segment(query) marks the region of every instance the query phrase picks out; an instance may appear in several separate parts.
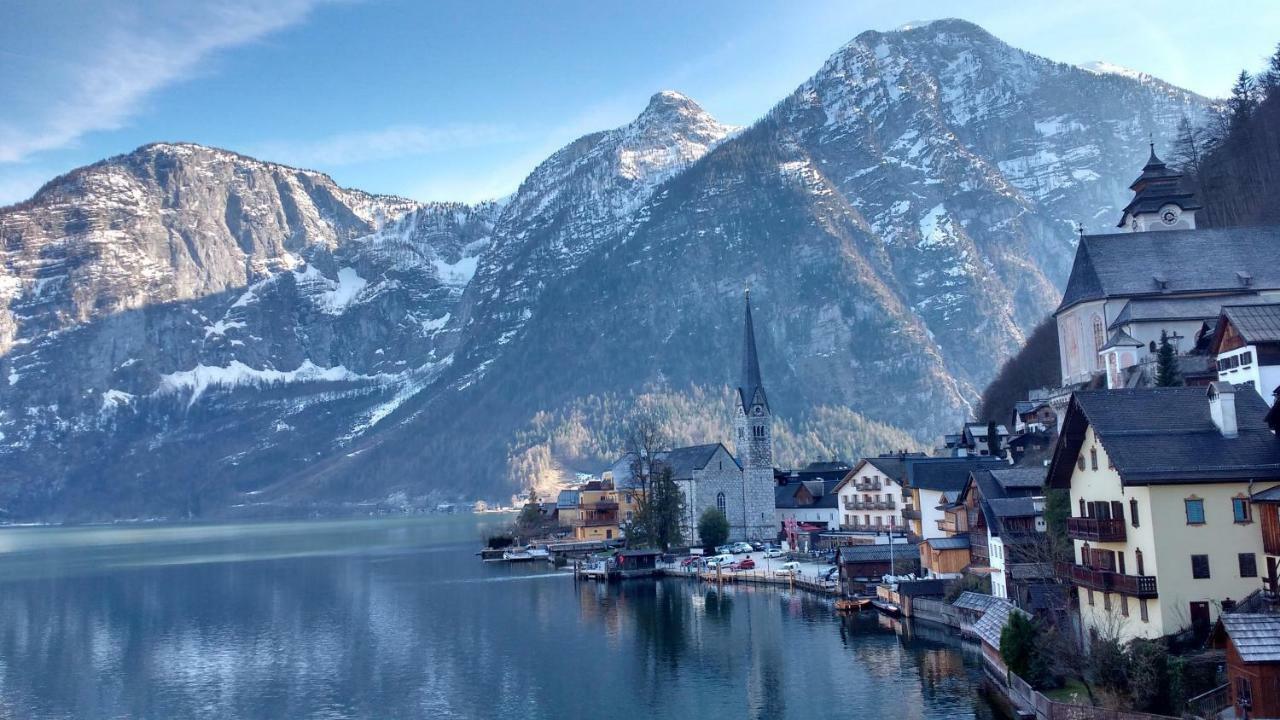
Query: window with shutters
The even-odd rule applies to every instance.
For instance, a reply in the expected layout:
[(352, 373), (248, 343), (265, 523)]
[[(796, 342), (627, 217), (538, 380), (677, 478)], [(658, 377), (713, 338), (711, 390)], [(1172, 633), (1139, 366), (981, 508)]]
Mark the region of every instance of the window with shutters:
[(1138, 515), (1138, 506), (1136, 498), (1131, 498), (1129, 502), (1130, 508), (1130, 517), (1131, 525), (1136, 528), (1140, 526)]
[(1204, 554), (1198, 554), (1196, 555), (1191, 555), (1192, 570), (1194, 579), (1210, 579), (1209, 556)]
[(1143, 552), (1138, 548), (1135, 552), (1135, 561), (1137, 574), (1140, 576), (1144, 576), (1145, 574)]
[(1128, 596), (1121, 594), (1119, 596), (1119, 600), (1121, 615), (1125, 617), (1129, 617), (1129, 611)]
[(1147, 599), (1143, 598), (1139, 600), (1140, 617), (1143, 622), (1149, 622), (1148, 609), (1148, 603)]
[(1077, 461), (1077, 466), (1079, 470), (1083, 471), (1085, 468), (1085, 459), (1083, 454), (1079, 454)]
[(1238, 524), (1245, 524), (1251, 522), (1251, 511), (1249, 499), (1238, 497), (1232, 499), (1233, 517), (1233, 521)]
[(1184, 500), (1186, 520), (1188, 525), (1197, 525), (1205, 523), (1204, 504), (1203, 499), (1192, 497)]

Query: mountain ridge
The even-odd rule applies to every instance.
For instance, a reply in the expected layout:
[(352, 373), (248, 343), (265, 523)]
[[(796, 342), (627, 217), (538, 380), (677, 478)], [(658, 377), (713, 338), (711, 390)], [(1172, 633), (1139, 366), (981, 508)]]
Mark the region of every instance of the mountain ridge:
[[(422, 203), (341, 188), (326, 175), (186, 145), (156, 145), (177, 159), (117, 163), (135, 172), (78, 207), (33, 206), (0, 210), (0, 467), (0, 505), (16, 517), (344, 512), (363, 507), (422, 507), (441, 499), (501, 496), (523, 483), (551, 487), (561, 473), (608, 460), (587, 453), (554, 458), (555, 437), (584, 432), (573, 418), (606, 396), (611, 406), (688, 416), (693, 397), (710, 404), (736, 374), (742, 288), (752, 287), (765, 385), (784, 425), (803, 430), (787, 452), (852, 455), (928, 441), (964, 415), (998, 365), (1051, 306), (1074, 249), (1073, 221), (1108, 226), (1150, 133), (1167, 140), (1183, 114), (1209, 110), (1202, 98), (1158, 83), (1099, 76), (1013, 48), (968, 22), (943, 20), (906, 31), (861, 33), (758, 121), (743, 129), (721, 124), (680, 92), (656, 92), (632, 123), (581, 136), (540, 163), (509, 199), (481, 204)], [(623, 417), (597, 414), (595, 452), (615, 451)], [(672, 440), (711, 441), (706, 407)], [(148, 271), (164, 281), (139, 295)], [(181, 466), (183, 482), (165, 478)]]

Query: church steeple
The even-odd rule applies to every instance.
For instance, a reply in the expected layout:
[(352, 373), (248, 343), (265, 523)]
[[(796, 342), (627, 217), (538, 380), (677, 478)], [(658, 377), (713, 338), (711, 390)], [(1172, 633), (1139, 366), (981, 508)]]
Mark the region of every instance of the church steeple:
[(758, 404), (768, 411), (768, 402), (762, 384), (754, 332), (749, 290), (745, 294), (745, 316), (742, 372), (739, 388), (740, 404), (746, 410)]
[(1195, 229), (1195, 213), (1200, 207), (1195, 201), (1194, 194), (1186, 191), (1181, 187), (1182, 173), (1168, 167), (1154, 152), (1154, 143), (1150, 143), (1149, 157), (1139, 177), (1131, 184), (1130, 189), (1134, 191), (1134, 197), (1124, 209), (1118, 226), (1134, 232), (1175, 229)]

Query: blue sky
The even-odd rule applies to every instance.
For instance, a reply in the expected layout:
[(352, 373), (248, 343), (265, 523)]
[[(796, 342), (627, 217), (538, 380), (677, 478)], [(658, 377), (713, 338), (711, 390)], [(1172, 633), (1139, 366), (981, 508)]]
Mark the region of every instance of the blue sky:
[(864, 29), (888, 30), (907, 22), (955, 15), (976, 22), (1012, 44), (1067, 63), (1104, 60), (1155, 75), (1207, 95), (1223, 95), (1240, 68), (1258, 69), (1280, 40), (1280, 2), (1124, 2), (928, 2), (920, 1), (772, 2), (697, 0), (639, 2), (331, 0), (103, 0), (99, 2), (0, 0), (0, 205), (24, 199), (46, 180), (70, 169), (159, 140), (193, 141), (327, 172), (344, 185), (428, 200), (472, 200), (509, 194), (536, 163), (576, 136), (628, 122), (658, 89), (679, 89), (724, 122), (747, 125), (812, 74), (830, 54)]

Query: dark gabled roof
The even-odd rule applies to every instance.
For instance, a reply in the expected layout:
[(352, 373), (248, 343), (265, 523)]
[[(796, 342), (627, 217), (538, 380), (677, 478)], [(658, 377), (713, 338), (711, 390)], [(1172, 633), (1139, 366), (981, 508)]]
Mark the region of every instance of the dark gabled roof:
[[(1062, 301), (1055, 314), (1081, 302), (1109, 297), (1157, 297), (1174, 293), (1206, 292), (1255, 294), (1259, 290), (1280, 288), (1280, 226), (1233, 227), (1082, 236)], [(1251, 273), (1250, 285), (1245, 287), (1237, 273)], [(1157, 276), (1165, 282), (1163, 290), (1155, 280)]]
[(659, 461), (671, 467), (674, 479), (679, 480), (692, 479), (694, 471), (704, 469), (716, 453), (723, 445), (718, 443), (700, 445), (678, 448), (657, 455)]
[(906, 484), (913, 488), (926, 489), (949, 493), (953, 497), (963, 489), (970, 473), (974, 469), (1007, 467), (1007, 463), (997, 458), (978, 456), (969, 456), (958, 458), (951, 457), (939, 458), (907, 458), (905, 462), (906, 468)]
[(1099, 350), (1099, 352), (1116, 347), (1128, 346), (1131, 347), (1143, 347), (1145, 344), (1137, 340), (1127, 333), (1121, 330), (1114, 330), (1108, 340)]
[(995, 603), (1004, 602), (1003, 600), (991, 595), (969, 591), (965, 591), (957, 598), (951, 604), (955, 607), (973, 611), (984, 612)]
[(1240, 335), (1246, 344), (1276, 343), (1280, 341), (1280, 303), (1256, 305), (1231, 305), (1222, 307), (1222, 313)]
[[(840, 479), (830, 473), (802, 473), (800, 479), (789, 479), (786, 484), (775, 486), (775, 508), (792, 509), (832, 509), (838, 507), (838, 496), (836, 489), (840, 483)], [(816, 496), (812, 504), (799, 504), (796, 499), (796, 494), (803, 486)], [(819, 485), (822, 495), (817, 495), (814, 491), (814, 484)], [(804, 475), (821, 475), (825, 477), (813, 478), (805, 478)]]
[(1067, 488), (1088, 427), (1092, 427), (1125, 485), (1140, 485), (1280, 479), (1280, 442), (1264, 421), (1269, 407), (1256, 392), (1245, 390), (1234, 392), (1238, 437), (1224, 437), (1211, 419), (1207, 391), (1205, 387), (1167, 387), (1075, 392), (1070, 401), (1048, 473), (1048, 482), (1052, 487)]
[(1020, 489), (1041, 491), (1044, 487), (1046, 475), (1046, 470), (1042, 467), (1005, 467), (987, 471), (1006, 492), (1011, 492)]
[(842, 563), (885, 562), (889, 562), (891, 558), (898, 561), (906, 561), (918, 556), (918, 550), (916, 545), (908, 544), (898, 544), (891, 550), (888, 544), (881, 545), (860, 545), (844, 546), (839, 549), (840, 558)]
[(1002, 631), (1012, 613), (1023, 613), (1007, 600), (999, 599), (990, 604), (978, 621), (974, 623), (973, 630), (982, 642), (992, 647), (999, 648)]
[(970, 546), (970, 539), (967, 534), (947, 537), (927, 539), (924, 542), (928, 544), (935, 550), (947, 550), (968, 549)]
[(887, 477), (900, 484), (903, 482), (905, 471), (905, 460), (917, 457), (927, 457), (920, 453), (912, 453), (906, 454), (897, 453), (878, 456), (862, 458), (849, 470), (845, 473), (842, 482), (855, 479), (855, 472), (858, 468), (864, 462), (873, 466)]
[[(1126, 324), (1134, 322), (1169, 321), (1184, 321), (1201, 320), (1207, 322), (1215, 322), (1224, 304), (1229, 303), (1233, 305), (1266, 303), (1265, 299), (1255, 295), (1223, 296), (1218, 295), (1205, 297), (1162, 297), (1136, 298), (1128, 301), (1108, 327), (1114, 329)], [(1241, 292), (1247, 292), (1246, 288), (1241, 288)]]
[(1036, 507), (1036, 503), (1031, 497), (1018, 497), (1016, 498), (996, 498), (987, 500), (994, 515), (999, 518), (1024, 517), (1032, 517), (1042, 514)]
[(1280, 614), (1223, 613), (1219, 621), (1244, 663), (1280, 663)]
[(1280, 503), (1280, 485), (1275, 486), (1253, 494), (1251, 499), (1255, 502)]

